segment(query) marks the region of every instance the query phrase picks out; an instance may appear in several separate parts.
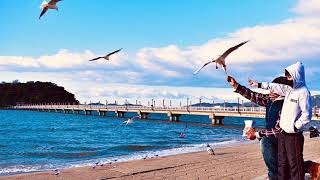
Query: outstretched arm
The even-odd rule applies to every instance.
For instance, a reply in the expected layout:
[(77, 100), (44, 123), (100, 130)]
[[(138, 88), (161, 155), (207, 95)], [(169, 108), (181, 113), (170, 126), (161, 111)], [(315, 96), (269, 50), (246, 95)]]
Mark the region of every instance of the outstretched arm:
[(266, 82), (258, 83), (252, 80), (249, 80), (249, 85), (252, 87), (256, 87), (261, 88), (266, 90), (270, 90), (277, 94), (279, 94), (281, 96), (285, 96), (287, 92), (291, 91), (292, 89), (293, 88), (287, 85), (274, 83), (270, 83)]
[(266, 106), (268, 102), (270, 99), (268, 95), (269, 94), (264, 94), (255, 92), (244, 86), (243, 86), (236, 82), (236, 81), (233, 77), (229, 76), (228, 76), (227, 80), (230, 84), (235, 90), (235, 92), (239, 93), (241, 95), (252, 102), (259, 104), (261, 106)]

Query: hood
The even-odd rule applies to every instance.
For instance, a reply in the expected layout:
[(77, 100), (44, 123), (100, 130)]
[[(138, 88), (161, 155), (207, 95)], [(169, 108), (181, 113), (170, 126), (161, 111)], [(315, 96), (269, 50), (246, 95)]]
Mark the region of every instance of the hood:
[(305, 86), (305, 74), (304, 67), (301, 62), (298, 62), (286, 68), (287, 71), (289, 72), (293, 79), (293, 88), (297, 88)]

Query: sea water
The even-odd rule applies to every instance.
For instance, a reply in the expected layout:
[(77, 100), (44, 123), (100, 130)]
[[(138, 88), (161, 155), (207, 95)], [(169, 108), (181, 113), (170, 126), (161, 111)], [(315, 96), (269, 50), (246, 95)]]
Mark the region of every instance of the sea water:
[[(125, 161), (138, 159), (200, 151), (205, 150), (207, 142), (216, 147), (236, 144), (245, 142), (242, 136), (243, 120), (251, 118), (226, 118), (223, 120), (224, 126), (210, 126), (210, 119), (206, 116), (191, 116), (185, 115), (181, 116), (180, 123), (175, 123), (169, 122), (165, 114), (152, 114), (149, 120), (136, 120), (131, 124), (127, 126), (122, 123), (126, 118), (136, 116), (134, 113), (127, 113), (125, 118), (115, 118), (114, 113), (108, 113), (106, 117), (101, 117), (94, 114), (90, 116), (58, 113), (5, 110), (0, 110), (0, 175), (8, 175), (22, 173), (74, 167), (88, 166), (93, 165), (97, 162), (103, 163)], [(264, 127), (264, 121), (255, 118), (257, 126)], [(185, 134), (185, 138), (178, 138), (181, 132)]]

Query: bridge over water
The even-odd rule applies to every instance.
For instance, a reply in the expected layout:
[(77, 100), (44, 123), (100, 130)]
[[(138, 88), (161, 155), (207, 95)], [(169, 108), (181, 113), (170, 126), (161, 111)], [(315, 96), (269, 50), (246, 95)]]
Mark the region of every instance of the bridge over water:
[[(222, 124), (224, 117), (244, 117), (261, 118), (265, 118), (265, 107), (194, 107), (190, 106), (178, 107), (165, 107), (141, 106), (111, 105), (19, 105), (12, 108), (19, 110), (29, 110), (51, 112), (57, 112), (73, 114), (79, 114), (92, 115), (92, 112), (97, 112), (101, 116), (106, 116), (107, 112), (114, 112), (118, 118), (124, 118), (126, 113), (130, 112), (137, 113), (141, 119), (148, 119), (148, 116), (153, 113), (166, 114), (171, 122), (179, 122), (181, 115), (201, 115), (208, 116), (213, 124)], [(313, 113), (312, 120), (320, 120), (319, 114), (320, 112), (320, 108), (314, 108)]]

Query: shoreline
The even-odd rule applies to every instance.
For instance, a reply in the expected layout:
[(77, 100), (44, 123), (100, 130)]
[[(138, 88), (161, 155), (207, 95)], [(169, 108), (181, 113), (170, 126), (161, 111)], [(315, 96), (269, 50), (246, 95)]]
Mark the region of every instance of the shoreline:
[[(19, 175), (26, 174), (38, 173), (51, 171), (57, 168), (61, 170), (77, 168), (88, 167), (93, 166), (97, 161), (101, 164), (109, 164), (110, 162), (115, 163), (112, 161), (117, 160), (117, 163), (121, 163), (139, 160), (141, 160), (147, 157), (147, 159), (151, 159), (155, 158), (172, 156), (184, 154), (188, 154), (193, 153), (202, 152), (206, 150), (206, 143), (201, 144), (190, 144), (182, 147), (178, 147), (170, 149), (157, 150), (153, 151), (144, 151), (131, 154), (111, 157), (100, 158), (81, 161), (72, 163), (63, 167), (59, 165), (52, 165), (52, 168), (47, 168), (37, 169), (40, 165), (34, 167), (30, 166), (26, 166), (16, 170), (14, 169), (2, 169), (2, 174), (0, 174), (0, 177), (13, 176)], [(208, 142), (212, 147), (217, 148), (228, 148), (241, 145), (247, 144), (251, 144), (256, 143), (252, 141), (232, 139), (227, 141), (217, 142), (216, 143)], [(16, 167), (20, 167), (17, 164)]]
[[(124, 162), (120, 162), (109, 165), (98, 166), (94, 168), (91, 166), (65, 169), (61, 170), (59, 175), (54, 175), (54, 171), (39, 172), (29, 173), (10, 176), (1, 176), (0, 180), (5, 179), (15, 180), (16, 179), (32, 179), (36, 180), (45, 179), (91, 179), (177, 179), (175, 178), (184, 179), (255, 179), (266, 176), (266, 168), (262, 158), (261, 150), (258, 141), (251, 144), (244, 144), (228, 147), (220, 147), (215, 149), (216, 155), (212, 156), (208, 155), (207, 152), (197, 152), (152, 158), (144, 160), (135, 160)], [(311, 139), (307, 136), (305, 136), (304, 155), (304, 159), (320, 162), (320, 155), (318, 154), (320, 147), (319, 138), (313, 138)]]

